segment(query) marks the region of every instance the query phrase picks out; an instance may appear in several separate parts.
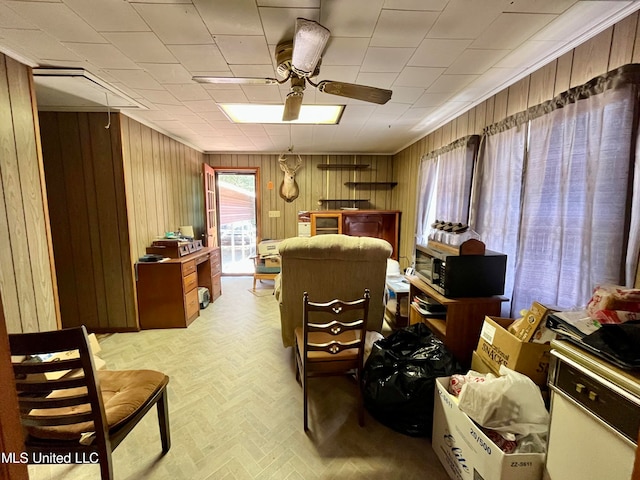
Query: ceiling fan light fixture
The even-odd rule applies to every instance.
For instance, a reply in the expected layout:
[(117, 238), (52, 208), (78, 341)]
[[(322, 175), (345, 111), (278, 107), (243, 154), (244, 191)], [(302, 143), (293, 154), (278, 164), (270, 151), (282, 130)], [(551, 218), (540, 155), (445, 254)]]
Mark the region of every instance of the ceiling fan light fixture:
[(301, 18), (297, 18), (293, 43), (292, 62), (292, 70), (300, 76), (306, 77), (310, 77), (314, 72), (323, 52), (330, 35), (330, 31), (325, 27), (314, 21)]

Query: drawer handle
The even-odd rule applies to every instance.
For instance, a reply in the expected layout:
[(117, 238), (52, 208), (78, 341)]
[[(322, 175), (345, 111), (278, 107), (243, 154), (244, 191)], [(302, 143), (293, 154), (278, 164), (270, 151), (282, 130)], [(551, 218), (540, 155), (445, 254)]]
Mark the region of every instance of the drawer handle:
[(585, 386), (585, 385), (578, 383), (575, 388), (576, 392), (578, 393), (582, 393), (586, 387)]
[(598, 397), (598, 394), (596, 392), (590, 391), (589, 392), (588, 396), (589, 400), (593, 401), (597, 401)]

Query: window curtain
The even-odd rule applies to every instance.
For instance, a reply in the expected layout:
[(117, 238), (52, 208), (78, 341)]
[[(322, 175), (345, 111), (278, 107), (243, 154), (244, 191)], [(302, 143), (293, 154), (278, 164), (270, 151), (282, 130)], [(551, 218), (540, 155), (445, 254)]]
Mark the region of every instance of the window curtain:
[(435, 218), (443, 221), (467, 224), (469, 220), (469, 209), (471, 186), (474, 163), (476, 157), (479, 137), (475, 135), (458, 140), (451, 145), (440, 154), (436, 188), (438, 193), (435, 210)]
[[(599, 79), (575, 89), (534, 111), (530, 122), (529, 151), (524, 178), (520, 235), (512, 310), (527, 309), (534, 300), (564, 308), (584, 308), (590, 298), (595, 284), (624, 284), (624, 266), (627, 262), (627, 247), (637, 249), (638, 227), (629, 234), (630, 214), (630, 191), (636, 139), (634, 116), (637, 102), (636, 86), (617, 87), (614, 76)], [(631, 263), (637, 262), (637, 253)]]
[(513, 292), (518, 243), (520, 216), (521, 212), (520, 206), (527, 126), (523, 117), (514, 117), (487, 128), (481, 144), (475, 176), (470, 225), (480, 236), (487, 249), (507, 254), (507, 266), (504, 295), (510, 300), (502, 304), (502, 316), (511, 317), (511, 300)]
[(417, 190), (419, 200), (417, 208), (416, 235), (416, 244), (426, 244), (428, 240), (428, 236), (430, 225), (433, 221), (436, 192), (435, 191), (438, 163), (438, 156), (426, 155), (422, 158), (419, 169)]

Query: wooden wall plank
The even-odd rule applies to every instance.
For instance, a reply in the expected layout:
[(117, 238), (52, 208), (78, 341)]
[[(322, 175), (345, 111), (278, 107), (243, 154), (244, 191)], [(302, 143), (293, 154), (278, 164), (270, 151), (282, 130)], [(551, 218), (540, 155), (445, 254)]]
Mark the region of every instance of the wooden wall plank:
[(613, 30), (613, 36), (611, 44), (611, 49), (609, 59), (608, 70), (613, 70), (621, 66), (632, 62), (634, 46), (639, 14), (636, 12), (614, 25)]
[(557, 65), (554, 89), (554, 96), (566, 91), (570, 88), (572, 74), (574, 53), (575, 49), (561, 56), (557, 60)]
[(530, 75), (530, 83), (527, 107), (537, 105), (553, 98), (557, 64), (557, 60), (554, 60)]
[(508, 90), (508, 97), (506, 115), (507, 117), (523, 111), (527, 109), (530, 84), (530, 76), (527, 76), (509, 87)]
[(571, 77), (570, 87), (578, 86), (607, 71), (613, 31), (613, 27), (610, 27), (594, 37), (588, 40), (574, 49), (573, 67)]

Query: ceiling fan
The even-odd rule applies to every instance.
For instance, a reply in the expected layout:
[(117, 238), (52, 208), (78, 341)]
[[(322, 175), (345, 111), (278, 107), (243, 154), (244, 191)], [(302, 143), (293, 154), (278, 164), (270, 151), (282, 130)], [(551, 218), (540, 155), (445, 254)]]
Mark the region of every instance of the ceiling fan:
[(391, 97), (393, 91), (374, 87), (329, 80), (323, 80), (315, 84), (310, 78), (318, 75), (321, 57), (331, 32), (325, 27), (314, 21), (301, 18), (297, 18), (293, 40), (279, 43), (276, 48), (275, 55), (277, 66), (277, 75), (283, 78), (220, 77), (196, 76), (192, 77), (194, 81), (202, 83), (263, 84), (283, 84), (290, 81), (292, 86), (285, 100), (282, 121), (292, 121), (298, 119), (305, 89), (307, 83), (322, 92), (378, 104), (385, 104)]

